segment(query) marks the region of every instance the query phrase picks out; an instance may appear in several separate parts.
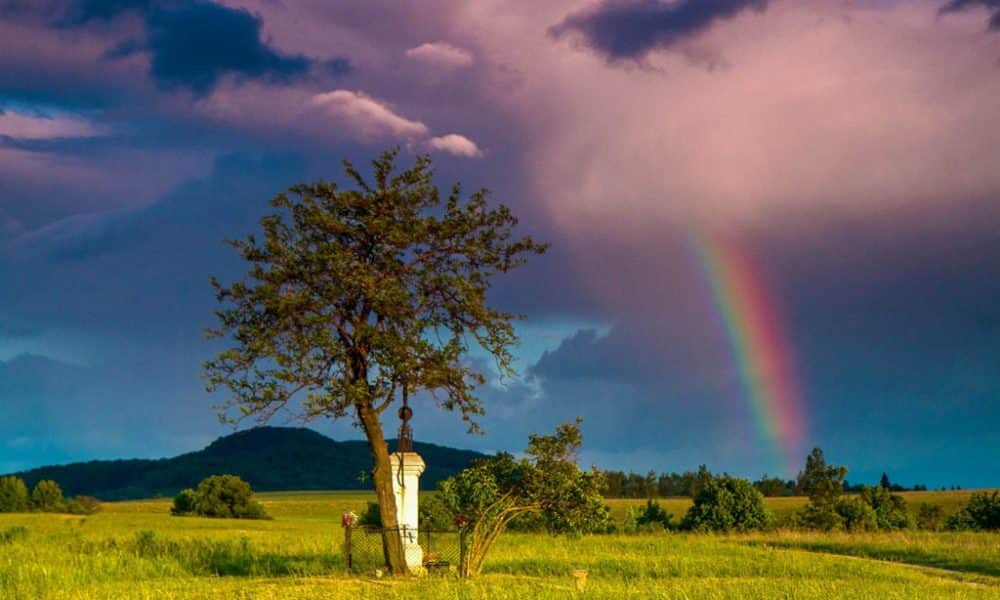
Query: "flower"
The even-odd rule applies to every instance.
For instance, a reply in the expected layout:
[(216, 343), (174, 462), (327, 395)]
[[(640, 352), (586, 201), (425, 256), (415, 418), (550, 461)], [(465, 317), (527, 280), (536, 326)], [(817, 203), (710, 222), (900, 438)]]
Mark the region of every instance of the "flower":
[(469, 520), (461, 515), (457, 515), (454, 520), (454, 524), (460, 528), (463, 527), (469, 523)]
[(358, 521), (359, 517), (357, 514), (352, 511), (350, 511), (342, 514), (342, 526), (346, 527), (355, 525), (354, 524)]

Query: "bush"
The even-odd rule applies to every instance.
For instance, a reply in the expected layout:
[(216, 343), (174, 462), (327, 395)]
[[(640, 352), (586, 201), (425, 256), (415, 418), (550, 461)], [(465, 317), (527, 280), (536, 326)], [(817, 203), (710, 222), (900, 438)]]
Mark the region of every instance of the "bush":
[(973, 494), (963, 509), (949, 519), (947, 525), (948, 529), (959, 530), (995, 531), (1000, 530), (1000, 492), (995, 491), (991, 493), (986, 492)]
[(697, 495), (682, 523), (682, 528), (698, 531), (746, 531), (762, 529), (768, 526), (771, 520), (771, 514), (765, 509), (763, 495), (747, 481), (726, 475), (722, 475), (709, 481)]
[(0, 478), (0, 512), (24, 512), (28, 510), (29, 506), (29, 496), (27, 488), (23, 480), (17, 477), (11, 476)]
[(449, 512), (440, 498), (436, 495), (426, 495), (420, 499), (419, 510), (419, 523), (421, 527), (436, 530), (453, 530), (457, 528), (453, 517)]
[(875, 512), (879, 530), (895, 530), (909, 528), (912, 524), (905, 500), (902, 496), (892, 494), (886, 487), (863, 487), (860, 494), (861, 499), (872, 507)]
[(174, 499), (173, 506), (171, 510), (171, 514), (178, 516), (193, 514), (197, 511), (197, 493), (192, 489), (188, 488), (180, 491)]
[(836, 502), (811, 502), (797, 514), (795, 521), (795, 526), (823, 531), (829, 531), (840, 529), (844, 526), (844, 519), (837, 511), (837, 506)]
[(917, 519), (917, 525), (921, 530), (937, 531), (941, 529), (944, 521), (943, 508), (939, 505), (927, 503), (920, 503)]
[(866, 502), (860, 498), (841, 498), (835, 505), (834, 509), (836, 513), (840, 518), (840, 523), (846, 530), (851, 532), (860, 531), (872, 531), (878, 529), (878, 523), (875, 510)]
[(368, 501), (366, 508), (361, 514), (357, 524), (361, 526), (381, 527), (381, 523), (380, 508), (377, 502)]
[(217, 518), (270, 519), (262, 505), (252, 499), (253, 493), (249, 484), (237, 476), (229, 475), (215, 475), (204, 479), (199, 485), (197, 491), (184, 490), (175, 497), (172, 513), (177, 516), (194, 513), (200, 516)]
[(31, 507), (35, 510), (46, 512), (62, 512), (65, 508), (63, 504), (63, 494), (61, 489), (56, 482), (49, 480), (41, 480), (36, 484), (31, 496)]
[(70, 514), (79, 515), (90, 515), (98, 512), (101, 508), (100, 502), (95, 498), (87, 496), (78, 496), (68, 501), (65, 506), (65, 511)]
[(644, 510), (634, 517), (637, 528), (656, 528), (669, 529), (671, 526), (672, 515), (664, 510), (657, 501), (647, 500), (646, 506)]

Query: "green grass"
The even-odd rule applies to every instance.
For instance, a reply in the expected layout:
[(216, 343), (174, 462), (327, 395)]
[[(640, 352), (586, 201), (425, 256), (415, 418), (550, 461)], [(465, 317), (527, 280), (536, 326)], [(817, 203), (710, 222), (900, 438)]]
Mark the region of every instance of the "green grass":
[[(664, 534), (561, 537), (508, 532), (489, 557), (483, 578), (468, 582), (444, 575), (412, 580), (377, 579), (372, 571), (349, 577), (343, 573), (341, 514), (347, 510), (362, 511), (371, 494), (317, 492), (259, 494), (274, 521), (241, 521), (170, 517), (168, 500), (113, 503), (89, 518), (48, 514), (0, 515), (0, 599), (192, 598), (567, 598), (572, 597), (623, 598), (1000, 598), (1000, 534), (910, 532), (860, 535), (783, 532), (737, 536)], [(963, 497), (929, 492), (926, 499), (908, 497), (912, 506), (924, 500), (957, 506)], [(587, 589), (581, 596), (573, 590), (572, 570), (588, 570)], [(802, 499), (769, 499), (773, 511), (794, 510)], [(672, 499), (661, 502), (678, 518), (689, 501)], [(612, 501), (618, 513), (638, 501)]]

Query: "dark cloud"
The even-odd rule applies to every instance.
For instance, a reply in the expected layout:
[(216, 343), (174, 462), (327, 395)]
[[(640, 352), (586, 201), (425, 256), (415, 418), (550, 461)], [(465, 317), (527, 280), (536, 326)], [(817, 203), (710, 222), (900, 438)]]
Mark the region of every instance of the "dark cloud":
[(571, 14), (560, 23), (550, 28), (550, 34), (556, 37), (569, 33), (580, 34), (587, 44), (613, 60), (641, 58), (653, 49), (669, 47), (708, 28), (718, 20), (731, 18), (746, 10), (764, 11), (768, 0), (678, 0), (674, 2), (665, 2), (661, 0), (604, 0), (594, 7)]
[(1000, 0), (952, 0), (940, 9), (942, 14), (952, 12), (956, 12), (976, 7), (982, 7), (994, 11), (989, 20), (989, 28), (992, 30), (1000, 30)]

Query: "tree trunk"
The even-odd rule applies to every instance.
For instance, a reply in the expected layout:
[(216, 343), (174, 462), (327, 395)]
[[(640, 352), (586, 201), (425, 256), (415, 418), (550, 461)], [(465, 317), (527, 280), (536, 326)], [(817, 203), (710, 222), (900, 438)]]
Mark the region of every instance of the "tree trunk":
[(374, 467), (372, 476), (381, 518), (384, 555), (387, 567), (394, 575), (407, 575), (408, 571), (402, 539), (399, 530), (395, 497), (393, 492), (391, 466), (387, 444), (381, 426), (378, 414), (371, 405), (357, 405), (358, 418), (365, 432), (373, 459)]

